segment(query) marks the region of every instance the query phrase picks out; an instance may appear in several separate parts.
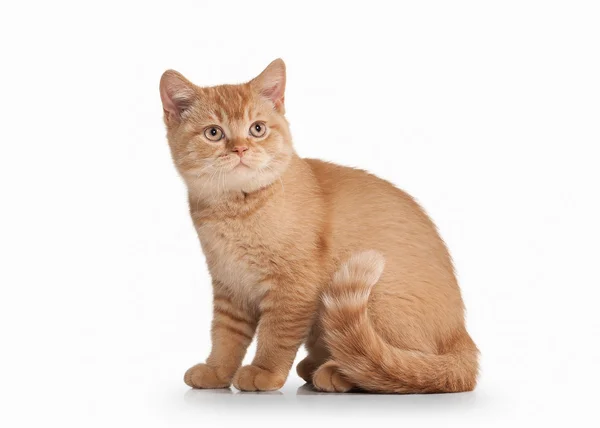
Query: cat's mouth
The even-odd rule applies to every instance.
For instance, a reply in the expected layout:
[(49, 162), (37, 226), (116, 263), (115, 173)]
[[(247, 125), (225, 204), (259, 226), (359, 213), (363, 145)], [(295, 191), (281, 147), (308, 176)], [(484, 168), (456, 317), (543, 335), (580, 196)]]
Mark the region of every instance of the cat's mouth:
[(215, 165), (220, 169), (227, 173), (238, 174), (250, 173), (259, 172), (266, 166), (264, 159), (253, 156), (247, 156), (240, 157), (236, 155), (235, 157), (232, 156), (220, 163), (220, 165)]
[(246, 164), (244, 163), (242, 159), (240, 159), (240, 160), (233, 168), (233, 170), (244, 169), (249, 169), (250, 167)]
[(253, 169), (250, 162), (246, 159), (242, 158), (238, 158), (230, 163), (229, 171), (238, 171), (249, 170)]

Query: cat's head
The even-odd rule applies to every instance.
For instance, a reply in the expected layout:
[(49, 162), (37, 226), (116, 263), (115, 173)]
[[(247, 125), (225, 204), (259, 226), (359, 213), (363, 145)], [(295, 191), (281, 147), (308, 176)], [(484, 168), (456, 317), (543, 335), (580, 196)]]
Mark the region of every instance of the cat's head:
[(252, 192), (275, 182), (286, 169), (293, 154), (288, 124), (284, 116), (285, 64), (281, 59), (276, 59), (258, 76), (246, 84), (200, 87), (193, 84), (175, 70), (166, 71), (161, 78), (160, 89), (168, 140), (176, 167), (191, 189), (206, 195), (217, 196), (223, 192), (234, 191)]

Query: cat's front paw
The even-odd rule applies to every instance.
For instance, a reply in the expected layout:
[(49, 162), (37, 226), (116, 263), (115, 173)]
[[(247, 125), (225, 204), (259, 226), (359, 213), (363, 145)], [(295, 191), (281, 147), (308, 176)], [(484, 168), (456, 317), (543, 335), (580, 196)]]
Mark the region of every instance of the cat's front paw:
[(189, 387), (200, 389), (209, 389), (226, 388), (230, 386), (230, 381), (223, 379), (223, 375), (219, 373), (218, 369), (212, 367), (205, 364), (198, 364), (187, 370), (184, 376), (184, 381)]
[(280, 389), (285, 382), (285, 376), (271, 372), (254, 365), (249, 365), (240, 368), (235, 375), (233, 381), (233, 385), (238, 389), (242, 391), (270, 391)]

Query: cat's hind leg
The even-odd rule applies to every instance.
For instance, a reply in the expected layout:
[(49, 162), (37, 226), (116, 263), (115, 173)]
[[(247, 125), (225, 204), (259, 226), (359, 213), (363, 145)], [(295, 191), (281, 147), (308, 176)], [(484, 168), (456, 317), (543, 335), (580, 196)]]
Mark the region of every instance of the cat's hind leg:
[(330, 354), (322, 338), (322, 331), (319, 320), (312, 327), (306, 341), (305, 346), (308, 352), (307, 357), (300, 361), (296, 367), (297, 374), (307, 383), (312, 383), (313, 375), (320, 366), (330, 359)]
[(296, 372), (304, 381), (308, 383), (312, 383), (312, 377), (315, 371), (318, 369), (319, 365), (317, 361), (315, 361), (310, 355), (300, 361), (296, 367)]

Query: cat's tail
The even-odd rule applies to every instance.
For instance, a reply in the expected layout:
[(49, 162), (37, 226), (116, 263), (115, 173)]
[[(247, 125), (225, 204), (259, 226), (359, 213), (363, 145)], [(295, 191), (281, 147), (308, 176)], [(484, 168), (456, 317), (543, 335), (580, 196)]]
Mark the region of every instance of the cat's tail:
[(397, 348), (387, 343), (378, 335), (370, 321), (367, 312), (368, 299), (372, 288), (379, 280), (384, 268), (385, 261), (382, 255), (375, 251), (366, 251), (353, 255), (339, 270), (335, 275), (331, 286), (322, 298), (325, 308), (322, 320), (326, 343), (331, 353), (332, 359), (339, 367), (339, 371), (353, 384), (364, 390), (383, 393), (459, 392), (473, 390), (476, 384), (478, 369), (478, 350), (465, 332), (465, 340), (458, 340), (448, 353), (434, 354)]

